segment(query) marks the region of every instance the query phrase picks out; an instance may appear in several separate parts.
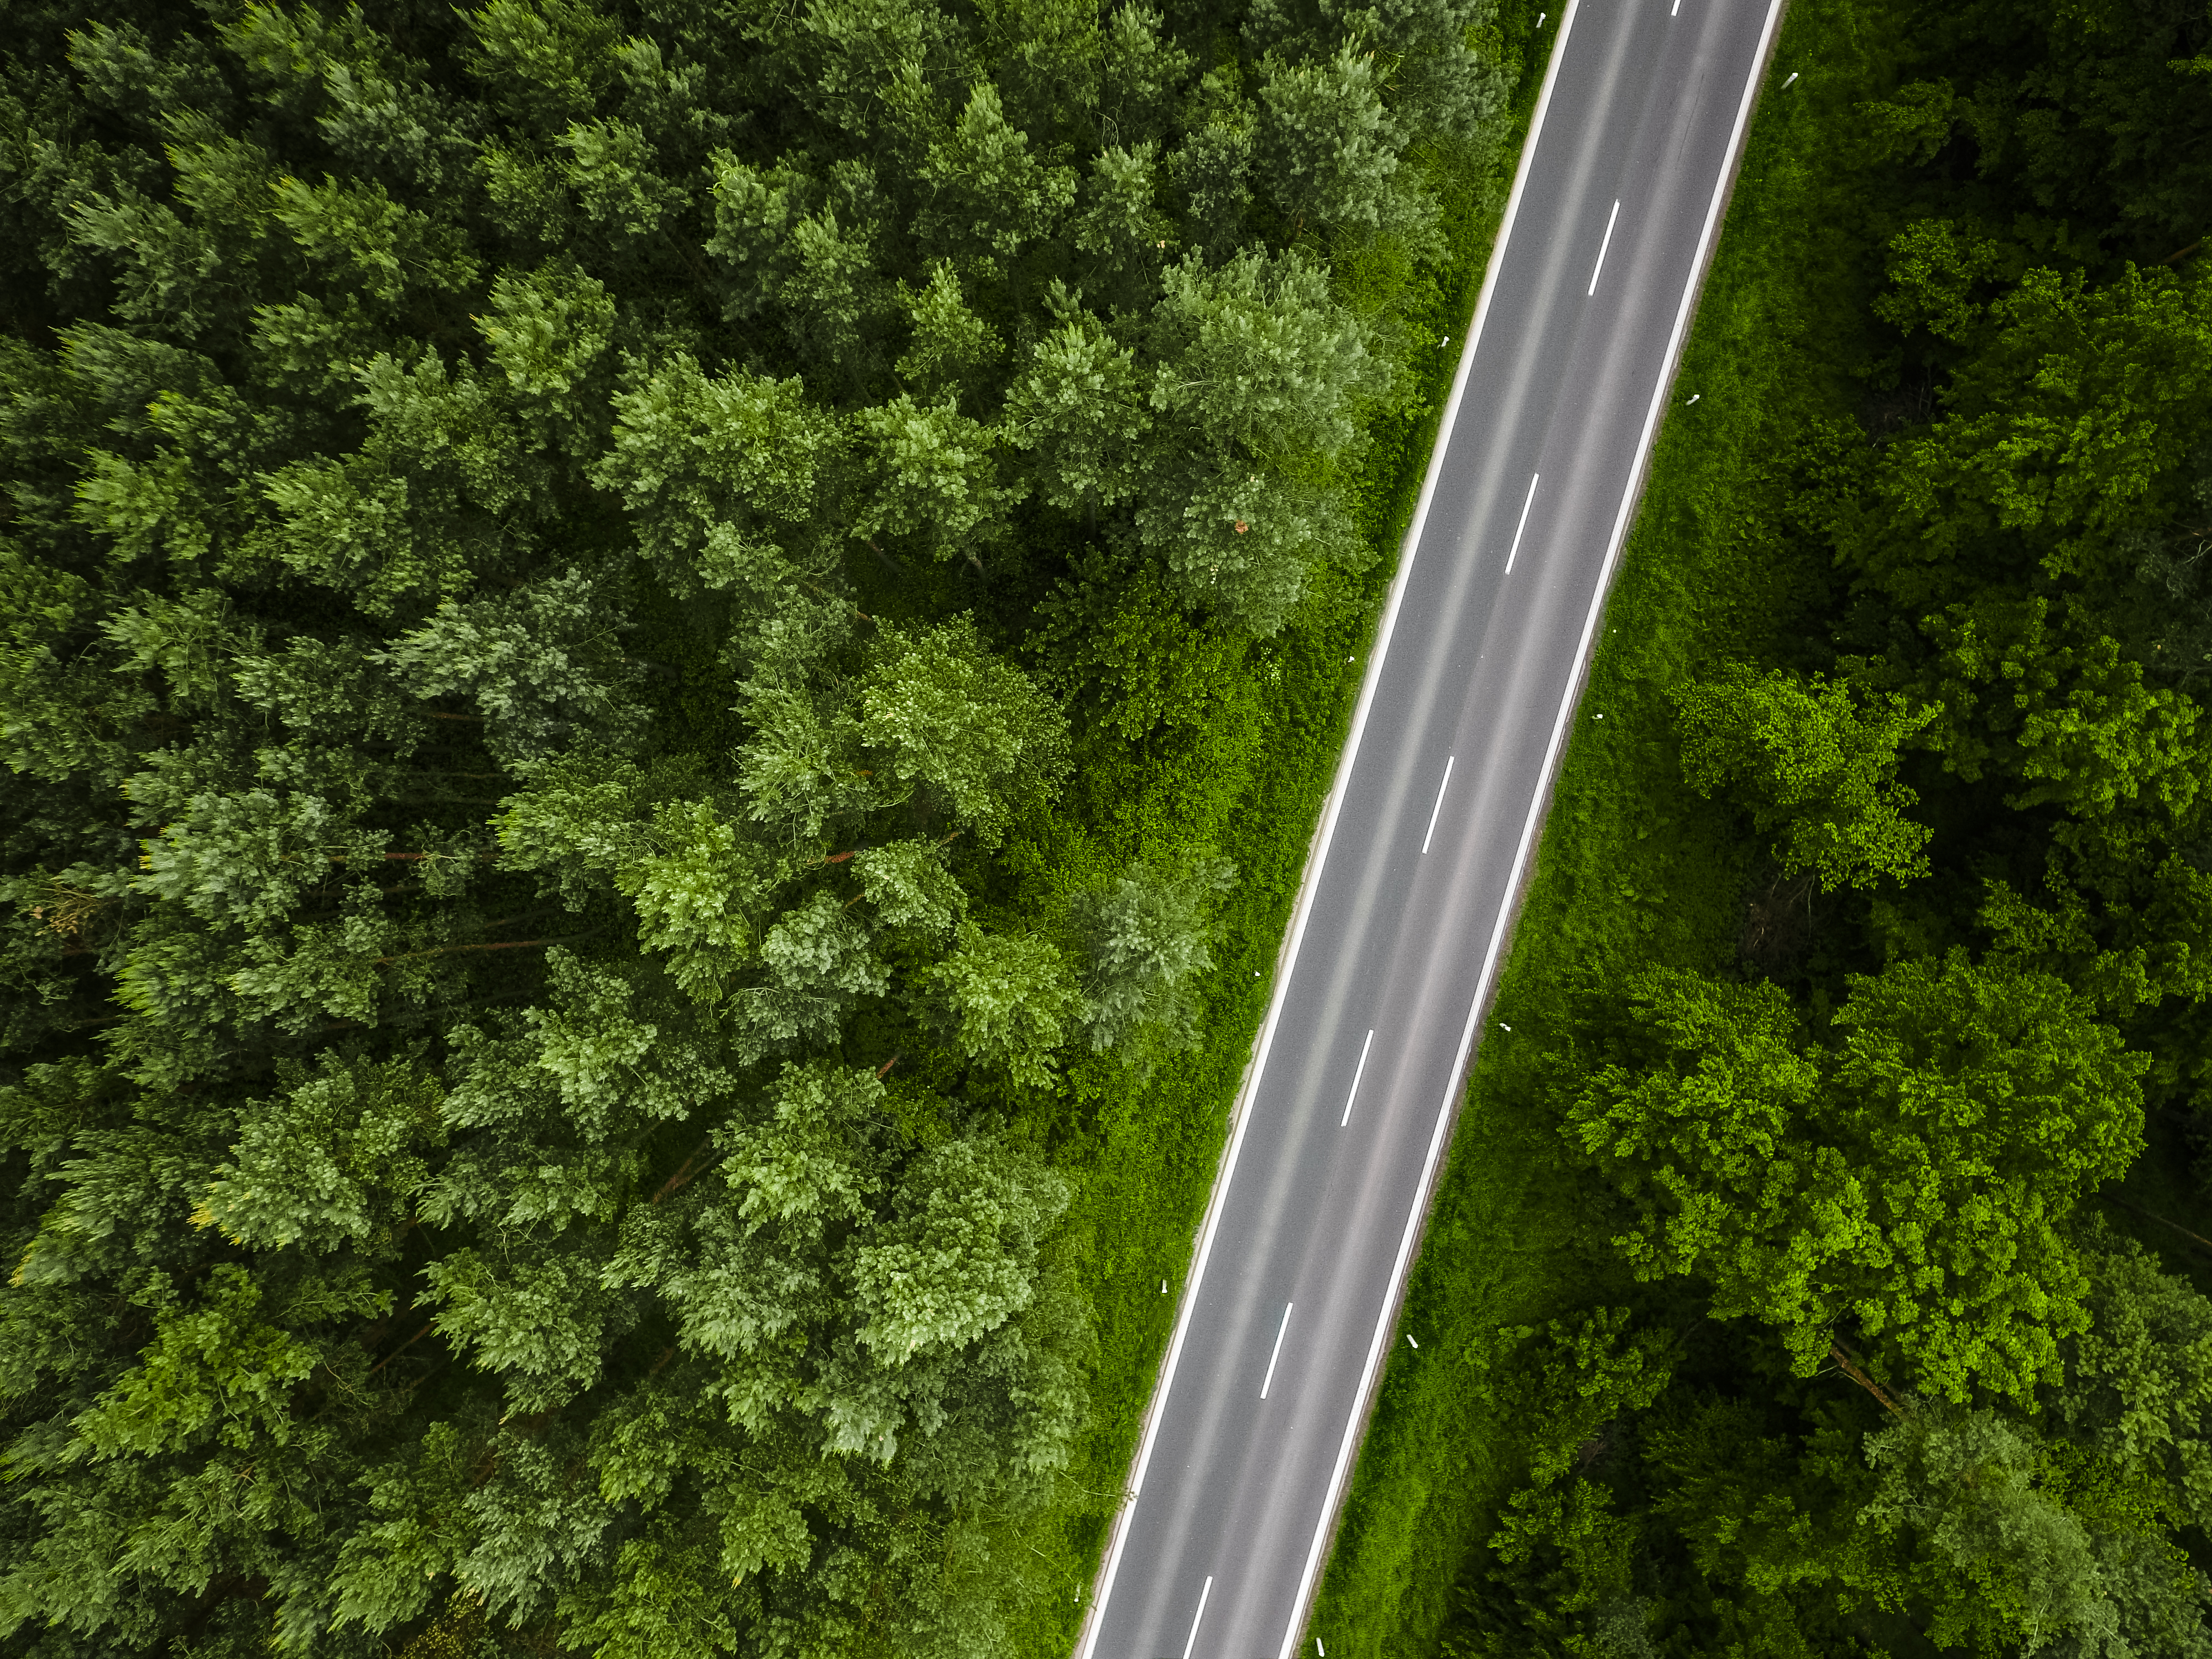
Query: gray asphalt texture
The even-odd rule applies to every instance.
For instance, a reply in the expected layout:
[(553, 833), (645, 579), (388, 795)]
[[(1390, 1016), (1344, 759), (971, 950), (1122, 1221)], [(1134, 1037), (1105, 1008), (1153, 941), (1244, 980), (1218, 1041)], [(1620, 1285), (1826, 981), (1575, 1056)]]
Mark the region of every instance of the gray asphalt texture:
[(1715, 205), (1775, 17), (1770, 1), (1589, 0), (1562, 18), (1548, 93), (1440, 462), (1367, 685), (1293, 939), (1179, 1318), (1166, 1376), (1078, 1653), (1091, 1659), (1279, 1659), (1328, 1634), (1304, 1631), (1334, 1510), (1386, 1344), (1407, 1364), (1455, 1362), (1415, 1353), (1393, 1324), (1419, 1223), (1500, 949), (1513, 894), (1565, 723), (1604, 713), (1573, 705), (1597, 614)]

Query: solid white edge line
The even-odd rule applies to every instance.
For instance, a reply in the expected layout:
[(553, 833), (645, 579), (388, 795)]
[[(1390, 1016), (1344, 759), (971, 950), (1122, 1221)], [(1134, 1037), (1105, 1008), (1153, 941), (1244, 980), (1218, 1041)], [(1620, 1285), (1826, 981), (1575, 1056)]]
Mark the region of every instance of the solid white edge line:
[(1209, 1575), (1205, 1581), (1197, 1609), (1182, 1659), (1191, 1659), (1206, 1601), (1209, 1596), (1212, 1577)]
[(1613, 205), (1587, 293), (1586, 297), (1594, 296), (1610, 240), (1615, 228), (1620, 201), (1617, 199)]
[(1360, 1082), (1364, 1077), (1364, 1070), (1368, 1059), (1375, 1032), (1370, 1029), (1366, 1035), (1340, 1125), (1340, 1128), (1347, 1126)]
[(1740, 151), (1784, 0), (1772, 0), (1741, 99), (1650, 405), (1575, 658), (1577, 668), (1564, 694), (1549, 743), (1463, 1033), (1451, 1083), (1443, 1102), (1373, 1339), (1279, 1652), (1281, 1659), (1293, 1656), (1378, 1367), (1440, 1156), (1446, 1142), (1479, 1021), (1545, 801), (1597, 625), (1638, 493), (1641, 477)]
[(1108, 1552), (1076, 1650), (1077, 1659), (1093, 1659), (1106, 1611), (1194, 1309), (1197, 1290), (1210, 1256), (1224, 1194), (1233, 1176), (1259, 1080), (1262, 1073), (1353, 766), (1474, 361), (1535, 155), (1553, 88), (1580, 2), (1569, 0), (1554, 42), (1462, 356), (1431, 450), (1431, 463), (1410, 525), (1320, 829), (1296, 898), (1290, 933), (1267, 1016), (1236, 1107), (1232, 1133), (1201, 1227), (1199, 1246), (1183, 1291), (1158, 1387), (1148, 1407), (1127, 1497), (1115, 1516)]
[(1287, 1303), (1280, 1322), (1260, 1395), (1262, 1401), (1267, 1399), (1277, 1366), (1294, 1304)]
[(1509, 556), (1504, 567), (1505, 574), (1510, 574), (1532, 507), (1540, 477), (1540, 473), (1532, 473), (1532, 479), (1516, 527), (1516, 533), (1509, 550)]
[(1448, 789), (1449, 781), (1456, 757), (1448, 757), (1447, 763), (1428, 824), (1421, 850), (1422, 855), (1425, 856), (1431, 842), (1435, 828), (1439, 817), (1443, 801)]

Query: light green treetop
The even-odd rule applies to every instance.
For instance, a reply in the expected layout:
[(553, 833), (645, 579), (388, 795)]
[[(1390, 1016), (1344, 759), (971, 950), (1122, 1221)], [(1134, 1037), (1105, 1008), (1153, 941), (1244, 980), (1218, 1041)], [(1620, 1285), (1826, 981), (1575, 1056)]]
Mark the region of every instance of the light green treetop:
[(2099, 1183), (2128, 1167), (2142, 1145), (2141, 1076), (2148, 1065), (2057, 980), (1969, 963), (1959, 954), (1940, 963), (1907, 960), (1852, 983), (1833, 1051), (1808, 1049), (1778, 988), (1725, 986), (1686, 973), (1652, 971), (1635, 987), (1641, 1058), (1595, 1073), (1570, 1109), (1571, 1133), (1624, 1191), (1638, 1219), (1618, 1242), (1641, 1277), (1693, 1273), (1712, 1282), (1717, 1315), (1754, 1314), (1781, 1329), (1802, 1375), (1820, 1364), (1844, 1321), (1898, 1359), (1918, 1389), (1960, 1401), (1983, 1389), (2023, 1401), (2058, 1372), (2058, 1340), (2084, 1328), (2087, 1280), (2068, 1229), (2075, 1205)]
[(1678, 688), (1673, 694), (1686, 780), (1702, 794), (1729, 790), (1747, 802), (1760, 830), (1782, 832), (1774, 850), (1787, 872), (1814, 872), (1826, 890), (1912, 879), (1928, 872), (1924, 848), (1932, 832), (1903, 815), (1917, 798), (1895, 778), (1900, 745), (1939, 717), (1936, 707), (1911, 708), (1901, 696), (1856, 694), (1850, 684), (1815, 676), (1808, 681), (1777, 669), (1762, 677), (1742, 665), (1731, 665), (1717, 679)]

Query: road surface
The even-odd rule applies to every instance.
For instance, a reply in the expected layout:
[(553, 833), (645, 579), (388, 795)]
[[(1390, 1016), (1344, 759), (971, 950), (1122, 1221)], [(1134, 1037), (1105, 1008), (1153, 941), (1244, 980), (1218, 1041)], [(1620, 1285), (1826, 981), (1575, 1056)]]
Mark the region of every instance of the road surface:
[(1382, 626), (1130, 1481), (1078, 1648), (1079, 1659), (1285, 1659), (1300, 1646), (1312, 1598), (1488, 992), (1650, 442), (1780, 9), (1780, 0), (1569, 0), (1423, 497)]

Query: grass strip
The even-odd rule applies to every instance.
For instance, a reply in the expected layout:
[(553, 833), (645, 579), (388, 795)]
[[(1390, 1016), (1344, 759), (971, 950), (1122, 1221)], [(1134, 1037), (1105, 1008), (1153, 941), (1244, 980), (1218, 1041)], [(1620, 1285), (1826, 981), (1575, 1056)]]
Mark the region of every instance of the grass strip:
[[(1899, 392), (1885, 392), (1869, 301), (1883, 286), (1884, 204), (1869, 198), (1862, 104), (1895, 90), (1905, 14), (1888, 0), (1795, 0), (1789, 13), (1600, 634), (1590, 675), (1407, 1301), (1404, 1326), (1422, 1345), (1394, 1346), (1314, 1624), (1329, 1652), (1377, 1659), (1437, 1654), (1453, 1611), (1453, 1589), (1484, 1552), (1504, 1501), (1528, 1474), (1519, 1402), (1492, 1381), (1500, 1334), (1652, 1293), (1631, 1283), (1607, 1235), (1606, 1210), (1566, 1160), (1544, 1096), (1594, 1000), (1654, 964), (1722, 973), (1778, 951), (1816, 919), (1782, 914), (1771, 859), (1732, 809), (1685, 787), (1668, 690), (1727, 660), (1790, 661), (1832, 628), (1843, 579), (1798, 506), (1826, 448), (1890, 424)], [(2209, 1232), (2177, 1117), (2154, 1116), (2150, 1149), (2103, 1206), (2113, 1224), (2165, 1254), (2164, 1267), (2212, 1286), (2212, 1251), (2191, 1241)]]
[[(1323, 803), (1335, 769), (1374, 630), (1419, 492), (1508, 192), (1553, 28), (1535, 27), (1541, 6), (1509, 0), (1489, 30), (1488, 49), (1509, 76), (1510, 112), (1469, 168), (1440, 179), (1447, 258), (1441, 269), (1417, 271), (1390, 310), (1422, 395), (1373, 422), (1352, 493), (1377, 561), (1356, 577), (1324, 575), (1291, 625), (1248, 653), (1241, 673), (1197, 732), (1081, 744), (1077, 781), (1044, 840), (1020, 851), (1029, 905), (1050, 911), (1053, 894), (1108, 878), (1140, 857), (1165, 861), (1212, 848), (1235, 860), (1241, 878), (1226, 902), (1196, 1049), (1170, 1060), (1140, 1084), (1110, 1060), (1079, 1064), (1050, 1120), (1031, 1125), (1076, 1191), (1063, 1239), (1064, 1261), (1093, 1307), (1099, 1339), (1090, 1379), (1091, 1416), (1060, 1503), (1030, 1524), (1009, 1528), (996, 1554), (1027, 1574), (1035, 1592), (1015, 1632), (1018, 1651), (1042, 1659), (1071, 1650), (1161, 1362), (1243, 1075), (1273, 988), (1273, 974)], [(1362, 285), (1395, 280), (1352, 262), (1336, 267), (1337, 285), (1357, 305)]]
[(1422, 1344), (1394, 1347), (1314, 1624), (1329, 1650), (1370, 1659), (1434, 1654), (1451, 1611), (1451, 1590), (1495, 1528), (1499, 1509), (1528, 1468), (1515, 1401), (1486, 1387), (1482, 1361), (1503, 1327), (1537, 1326), (1630, 1291), (1539, 1097), (1541, 1057), (1565, 1039), (1573, 1004), (1652, 963), (1716, 969), (1737, 957), (1759, 858), (1726, 807), (1689, 793), (1681, 779), (1666, 689), (1725, 655), (1756, 659), (1826, 599), (1832, 579), (1771, 535), (1790, 482), (1778, 460), (1811, 423), (1850, 414), (1862, 399), (1863, 258), (1849, 234), (1848, 176), (1829, 161), (1850, 152), (1852, 108), (1885, 73), (1851, 7), (1832, 0), (1799, 0), (1784, 21), (1774, 83), (1798, 64), (1820, 64), (1819, 80), (1762, 100), (1612, 596), (1516, 929), (1409, 1293), (1403, 1324)]

